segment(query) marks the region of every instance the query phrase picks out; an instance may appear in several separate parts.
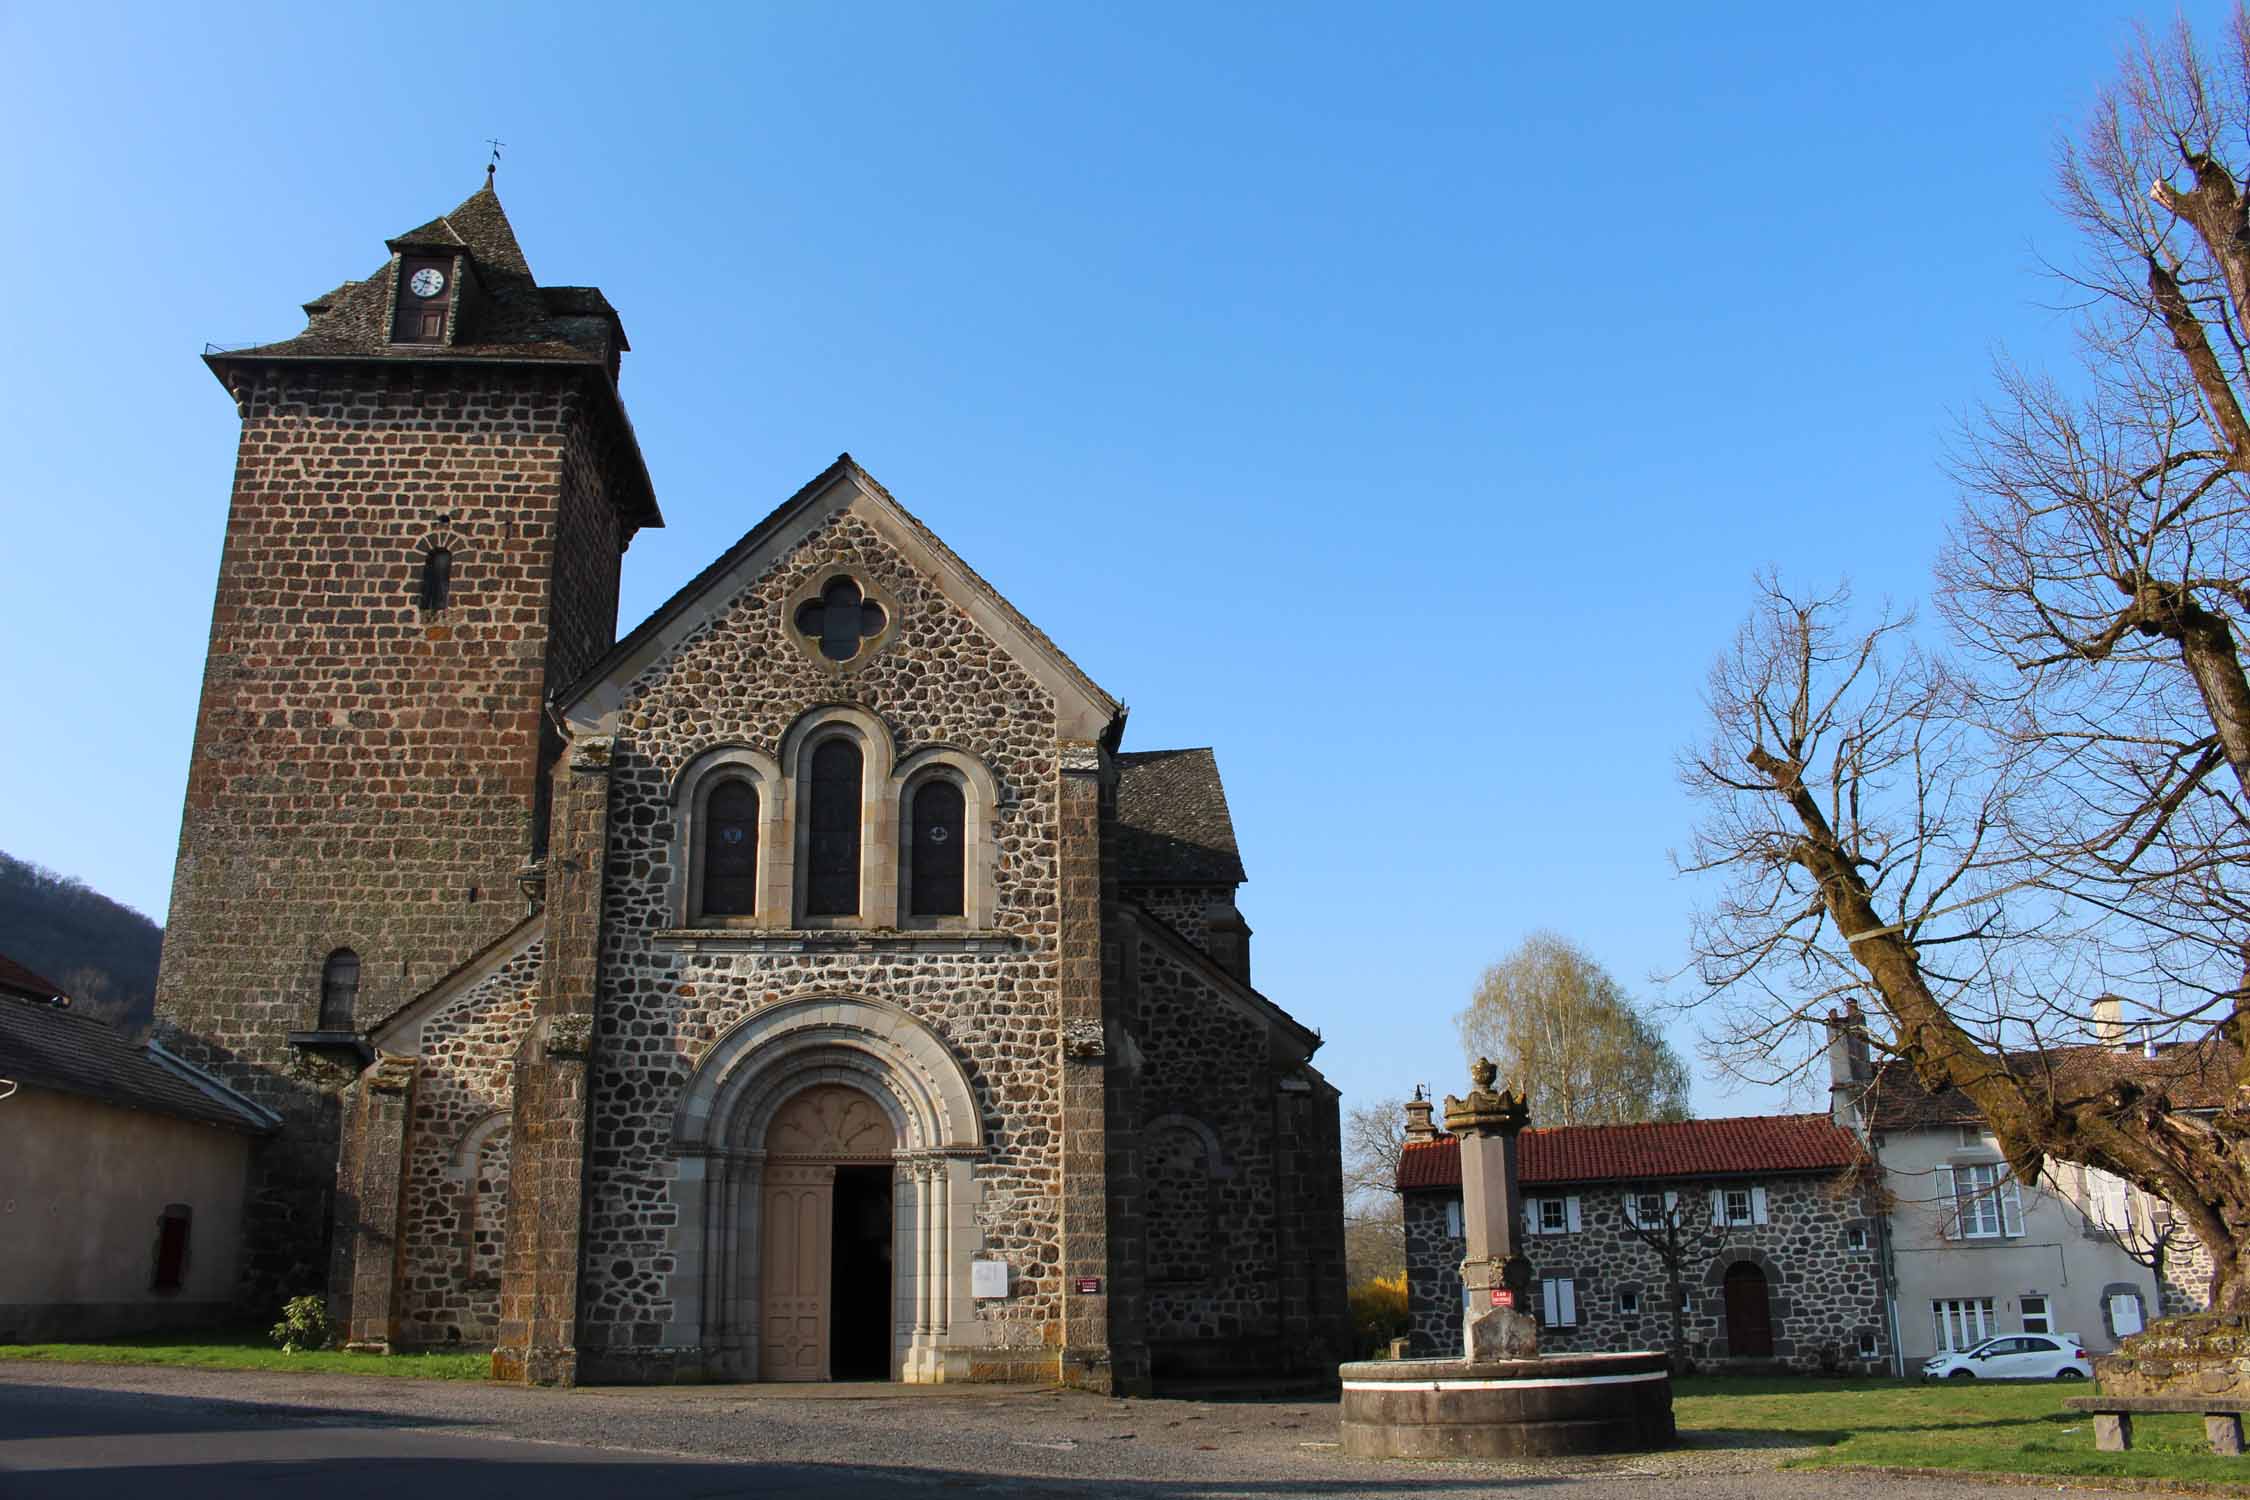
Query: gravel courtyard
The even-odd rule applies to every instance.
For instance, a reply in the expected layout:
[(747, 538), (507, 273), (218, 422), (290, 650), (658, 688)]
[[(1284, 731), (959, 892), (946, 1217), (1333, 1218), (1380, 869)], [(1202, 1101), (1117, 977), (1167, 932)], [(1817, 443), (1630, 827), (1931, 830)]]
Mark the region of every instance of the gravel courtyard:
[(1339, 1453), (1333, 1403), (1121, 1402), (1061, 1391), (867, 1386), (542, 1390), (373, 1378), (0, 1363), (0, 1491), (17, 1498), (155, 1492), (170, 1500), (241, 1492), (438, 1499), (452, 1494), (507, 1495), (900, 1496), (937, 1490), (1033, 1496), (1124, 1495), (1159, 1500), (1238, 1496), (1482, 1496), (1539, 1487), (1593, 1500), (1599, 1496), (1922, 1497), (1938, 1492), (1992, 1493), (1990, 1483), (1776, 1471), (1791, 1449), (1697, 1446), (1659, 1455), (1534, 1466), (1376, 1464)]

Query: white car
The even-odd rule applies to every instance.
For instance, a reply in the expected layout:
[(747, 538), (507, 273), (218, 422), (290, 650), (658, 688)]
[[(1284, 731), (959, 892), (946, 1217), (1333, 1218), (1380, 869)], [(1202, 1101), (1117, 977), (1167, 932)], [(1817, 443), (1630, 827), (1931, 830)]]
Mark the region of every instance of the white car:
[(2091, 1373), (2090, 1359), (2075, 1334), (2019, 1334), (1991, 1337), (1966, 1350), (1941, 1354), (1926, 1361), (1922, 1371), (1924, 1379), (2087, 1379)]

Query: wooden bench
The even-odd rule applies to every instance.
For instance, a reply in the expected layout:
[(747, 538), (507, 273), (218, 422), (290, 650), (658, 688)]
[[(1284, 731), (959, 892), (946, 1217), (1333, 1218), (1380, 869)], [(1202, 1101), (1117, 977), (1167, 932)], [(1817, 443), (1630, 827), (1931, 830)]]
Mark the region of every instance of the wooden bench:
[(2204, 1417), (2207, 1439), (2214, 1454), (2239, 1457), (2244, 1451), (2242, 1415), (2250, 1409), (2250, 1399), (2233, 1397), (2151, 1396), (2093, 1396), (2066, 1397), (2064, 1407), (2094, 1415), (2097, 1450), (2124, 1451), (2131, 1449), (2133, 1415), (2163, 1413), (2200, 1414)]

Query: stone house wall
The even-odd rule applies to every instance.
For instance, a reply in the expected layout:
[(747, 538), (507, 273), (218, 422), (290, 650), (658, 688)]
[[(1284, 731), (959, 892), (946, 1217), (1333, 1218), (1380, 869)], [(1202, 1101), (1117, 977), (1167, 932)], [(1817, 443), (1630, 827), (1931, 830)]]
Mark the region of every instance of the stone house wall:
[[(343, 1070), (300, 1057), (285, 1034), (316, 1026), (326, 957), (347, 946), (361, 959), (355, 1021), (362, 1028), (431, 986), (521, 917), (515, 875), (531, 845), (541, 772), (542, 700), (557, 675), (582, 669), (613, 633), (620, 534), (598, 463), (567, 458), (606, 442), (571, 371), (241, 364), (228, 367), (242, 422), (155, 1008), (167, 1042), (286, 1120), (280, 1135), (261, 1150), (245, 1214), (244, 1297), (258, 1309), (323, 1282)], [(455, 549), (451, 602), (441, 613), (417, 607), (422, 556), (435, 538)], [(550, 643), (550, 581), (564, 572), (579, 593), (569, 644)]]
[[(1688, 1357), (1699, 1363), (1727, 1360), (1724, 1276), (1728, 1267), (1744, 1259), (1760, 1266), (1767, 1280), (1775, 1363), (1793, 1369), (1881, 1373), (1892, 1357), (1884, 1312), (1876, 1215), (1863, 1187), (1830, 1174), (1758, 1178), (1767, 1196), (1767, 1223), (1687, 1232), (1699, 1240), (1681, 1268), (1687, 1303), (1683, 1324)], [(1542, 1353), (1602, 1352), (1666, 1347), (1670, 1339), (1662, 1258), (1625, 1226), (1622, 1183), (1527, 1186), (1525, 1197), (1577, 1195), (1581, 1228), (1575, 1233), (1530, 1236), (1525, 1243), (1535, 1278), (1572, 1278), (1579, 1320), (1575, 1328), (1541, 1328)], [(1410, 1316), (1409, 1353), (1414, 1357), (1450, 1357), (1461, 1349), (1461, 1237), (1447, 1234), (1447, 1203), (1461, 1201), (1457, 1189), (1404, 1194)], [(1684, 1203), (1704, 1203), (1714, 1187), (1745, 1185), (1741, 1179), (1686, 1179), (1661, 1183)], [(1639, 1294), (1638, 1315), (1619, 1311), (1620, 1292)], [(1849, 1248), (1848, 1235), (1858, 1228), (1864, 1248)]]

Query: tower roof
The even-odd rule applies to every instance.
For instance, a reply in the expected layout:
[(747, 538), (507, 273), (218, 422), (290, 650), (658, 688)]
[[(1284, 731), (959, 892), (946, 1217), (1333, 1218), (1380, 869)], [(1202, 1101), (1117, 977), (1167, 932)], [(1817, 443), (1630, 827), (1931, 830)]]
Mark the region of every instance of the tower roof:
[[(230, 365), (275, 361), (533, 364), (591, 367), (625, 429), (633, 477), (620, 504), (637, 527), (664, 524), (616, 387), (620, 355), (630, 347), (617, 312), (598, 288), (538, 285), (488, 174), (485, 183), (453, 209), (385, 242), (391, 256), (364, 279), (351, 280), (302, 304), (307, 326), (286, 340), (206, 353), (206, 362), (231, 390)], [(402, 342), (392, 336), (404, 256), (458, 255), (467, 263), (446, 343)]]
[[(535, 278), (489, 177), (485, 184), (451, 210), (385, 242), (393, 257), (362, 280), (349, 281), (303, 305), (308, 321), (301, 333), (281, 341), (225, 351), (217, 358), (355, 356), (386, 359), (531, 360), (601, 364), (614, 371), (616, 354), (630, 347), (616, 311), (596, 287), (540, 287)], [(450, 251), (466, 255), (476, 287), (450, 343), (440, 348), (392, 341), (391, 320), (399, 255)]]
[(469, 250), (488, 274), (507, 274), (532, 280), (532, 273), (499, 200), (490, 174), (485, 184), (453, 210), (386, 242), (393, 251), (426, 247), (462, 248)]

